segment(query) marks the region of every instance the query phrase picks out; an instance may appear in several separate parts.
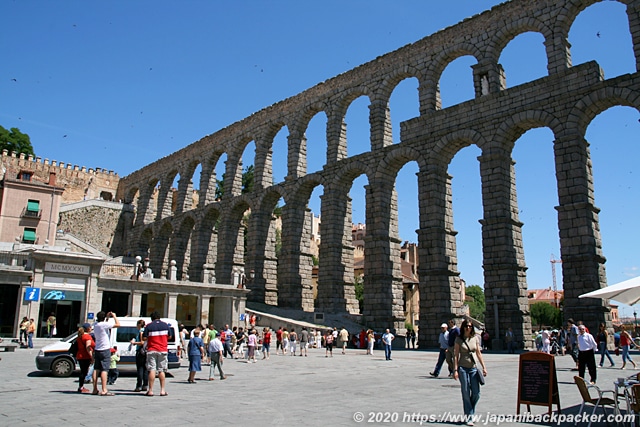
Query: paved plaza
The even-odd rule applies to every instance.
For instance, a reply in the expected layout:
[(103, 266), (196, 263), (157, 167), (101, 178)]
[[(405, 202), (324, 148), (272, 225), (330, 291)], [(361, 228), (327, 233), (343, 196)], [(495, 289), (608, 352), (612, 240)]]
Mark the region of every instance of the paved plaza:
[[(374, 356), (366, 356), (364, 350), (348, 349), (346, 356), (335, 350), (332, 358), (325, 358), (325, 349), (311, 349), (308, 357), (276, 356), (250, 364), (242, 360), (225, 360), (224, 369), (229, 379), (208, 381), (208, 365), (197, 376), (196, 384), (188, 384), (186, 362), (179, 370), (172, 370), (167, 386), (168, 396), (160, 397), (158, 388), (153, 398), (134, 392), (135, 378), (132, 373), (123, 373), (115, 385), (109, 388), (117, 395), (103, 397), (76, 393), (77, 378), (58, 378), (36, 370), (34, 360), (45, 340), (36, 340), (36, 349), (20, 349), (13, 353), (0, 353), (0, 425), (56, 426), (60, 425), (173, 426), (189, 424), (254, 426), (265, 425), (292, 426), (420, 425), (410, 419), (431, 416), (434, 421), (430, 425), (459, 425), (452, 417), (462, 413), (459, 383), (449, 378), (431, 378), (428, 373), (433, 369), (438, 354), (434, 351), (393, 350), (392, 361), (385, 361), (383, 350), (376, 350)], [(514, 415), (516, 411), (518, 375), (518, 355), (485, 353), (488, 375), (478, 407), (478, 415), (490, 417), (487, 425), (497, 425), (494, 415)], [(581, 401), (577, 388), (573, 383), (572, 359), (568, 356), (556, 358), (560, 400), (563, 414), (575, 414)], [(601, 367), (598, 371), (598, 385), (610, 390), (616, 377), (631, 375), (634, 371)], [(546, 407), (532, 406), (532, 414), (544, 414)], [(548, 423), (504, 423), (500, 425), (549, 425)], [(620, 357), (615, 357), (616, 364), (620, 367)], [(483, 425), (484, 419), (475, 426)], [(592, 425), (607, 425), (603, 422)]]

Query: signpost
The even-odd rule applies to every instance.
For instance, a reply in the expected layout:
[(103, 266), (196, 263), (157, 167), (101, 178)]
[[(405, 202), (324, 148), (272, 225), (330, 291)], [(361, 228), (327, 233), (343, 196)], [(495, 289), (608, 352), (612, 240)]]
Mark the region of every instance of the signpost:
[(520, 414), (520, 407), (523, 403), (527, 405), (527, 411), (530, 411), (530, 405), (548, 406), (548, 414), (551, 414), (553, 404), (557, 405), (558, 413), (561, 412), (555, 363), (555, 356), (540, 352), (528, 352), (520, 355), (519, 364), (518, 399), (517, 410), (517, 414)]

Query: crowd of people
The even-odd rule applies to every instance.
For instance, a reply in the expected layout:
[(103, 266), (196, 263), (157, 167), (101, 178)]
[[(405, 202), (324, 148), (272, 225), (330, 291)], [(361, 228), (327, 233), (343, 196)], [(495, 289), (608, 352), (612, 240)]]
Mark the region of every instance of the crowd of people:
[[(78, 335), (70, 350), (75, 356), (80, 368), (78, 392), (104, 396), (114, 396), (107, 387), (116, 383), (118, 376), (117, 364), (120, 359), (117, 347), (112, 347), (110, 336), (112, 330), (121, 326), (115, 313), (101, 311), (96, 314), (96, 321), (93, 325), (85, 322), (78, 330)], [(157, 377), (160, 384), (160, 396), (167, 396), (165, 376), (168, 369), (168, 342), (172, 339), (173, 329), (162, 320), (159, 312), (152, 312), (151, 317), (151, 322), (147, 324), (142, 319), (137, 322), (138, 333), (131, 341), (131, 346), (135, 346), (137, 379), (135, 392), (145, 391), (146, 396), (154, 396), (154, 385)], [(90, 381), (93, 385), (92, 392), (83, 386)]]
[[(257, 328), (254, 317), (247, 327), (226, 325), (218, 330), (213, 324), (199, 325), (189, 331), (183, 324), (179, 325), (180, 357), (189, 361), (188, 383), (195, 384), (197, 372), (202, 371), (204, 364), (209, 366), (208, 381), (227, 379), (223, 366), (225, 359), (242, 359), (249, 363), (256, 363), (257, 359), (268, 360), (271, 355), (271, 345), (275, 340), (275, 355), (307, 357), (309, 348), (325, 348), (325, 357), (333, 357), (334, 348), (344, 354), (348, 346), (365, 349), (367, 355), (372, 355), (376, 344), (384, 348), (386, 360), (391, 360), (392, 346), (395, 337), (389, 329), (379, 335), (372, 330), (363, 329), (357, 334), (351, 334), (344, 328), (317, 329), (280, 327), (273, 332), (269, 327)], [(459, 328), (453, 318), (440, 326), (438, 360), (430, 376), (438, 377), (446, 361), (449, 377), (460, 381), (463, 409), (469, 425), (473, 425), (473, 418), (487, 370), (481, 351), (489, 348), (489, 336), (483, 330), (476, 334), (476, 329), (470, 320), (464, 320)], [(117, 364), (119, 357), (117, 349), (110, 346), (109, 333), (120, 326), (116, 314), (100, 311), (94, 324), (85, 323), (78, 329), (78, 338), (73, 351), (80, 367), (79, 393), (90, 393), (83, 384), (93, 382), (93, 395), (111, 396), (107, 386), (115, 383), (118, 377)], [(607, 348), (610, 337), (605, 324), (601, 323), (595, 337), (583, 323), (569, 319), (565, 328), (554, 330), (543, 329), (535, 335), (536, 350), (552, 354), (569, 355), (574, 359), (579, 376), (583, 378), (588, 369), (592, 385), (597, 382), (596, 353), (600, 353), (599, 367), (603, 367), (606, 358), (612, 368), (617, 366)], [(135, 392), (145, 392), (147, 396), (153, 396), (154, 379), (159, 378), (161, 396), (166, 396), (165, 374), (167, 370), (167, 345), (173, 334), (173, 329), (160, 319), (160, 313), (154, 312), (151, 316), (152, 321), (147, 325), (142, 319), (137, 322), (138, 335), (130, 341), (136, 349), (137, 378)], [(634, 340), (622, 324), (616, 349), (622, 353), (622, 370), (630, 363), (636, 369), (636, 364), (628, 354)], [(20, 326), (20, 342), (32, 347), (33, 320), (25, 317)], [(511, 327), (504, 335), (509, 353), (513, 353), (517, 344)], [(414, 348), (415, 331), (409, 331), (406, 338), (406, 348)]]

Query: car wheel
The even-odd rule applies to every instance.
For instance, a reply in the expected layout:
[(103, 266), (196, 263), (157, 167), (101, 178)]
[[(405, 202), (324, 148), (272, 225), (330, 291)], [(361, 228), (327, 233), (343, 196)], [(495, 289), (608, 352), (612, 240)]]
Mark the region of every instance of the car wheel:
[(58, 359), (53, 362), (51, 370), (53, 375), (56, 377), (69, 377), (73, 372), (75, 367), (72, 361), (68, 359)]

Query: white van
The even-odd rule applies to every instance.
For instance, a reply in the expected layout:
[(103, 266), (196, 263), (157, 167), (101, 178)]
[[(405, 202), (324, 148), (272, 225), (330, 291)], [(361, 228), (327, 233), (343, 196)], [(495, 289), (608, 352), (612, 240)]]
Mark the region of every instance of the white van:
[[(75, 356), (69, 353), (70, 346), (77, 339), (77, 331), (66, 338), (42, 348), (36, 358), (36, 369), (51, 371), (55, 377), (69, 377), (76, 368)], [(110, 337), (112, 347), (116, 346), (120, 355), (120, 360), (117, 365), (118, 369), (135, 369), (135, 346), (130, 345), (132, 338), (137, 338), (139, 332), (136, 326), (138, 319), (143, 319), (147, 325), (151, 321), (150, 317), (119, 317), (120, 327), (113, 329)], [(162, 318), (161, 320), (169, 324), (173, 330), (173, 339), (168, 342), (168, 355), (169, 369), (180, 368), (180, 341), (178, 323), (175, 319)], [(113, 323), (113, 318), (108, 321)]]

